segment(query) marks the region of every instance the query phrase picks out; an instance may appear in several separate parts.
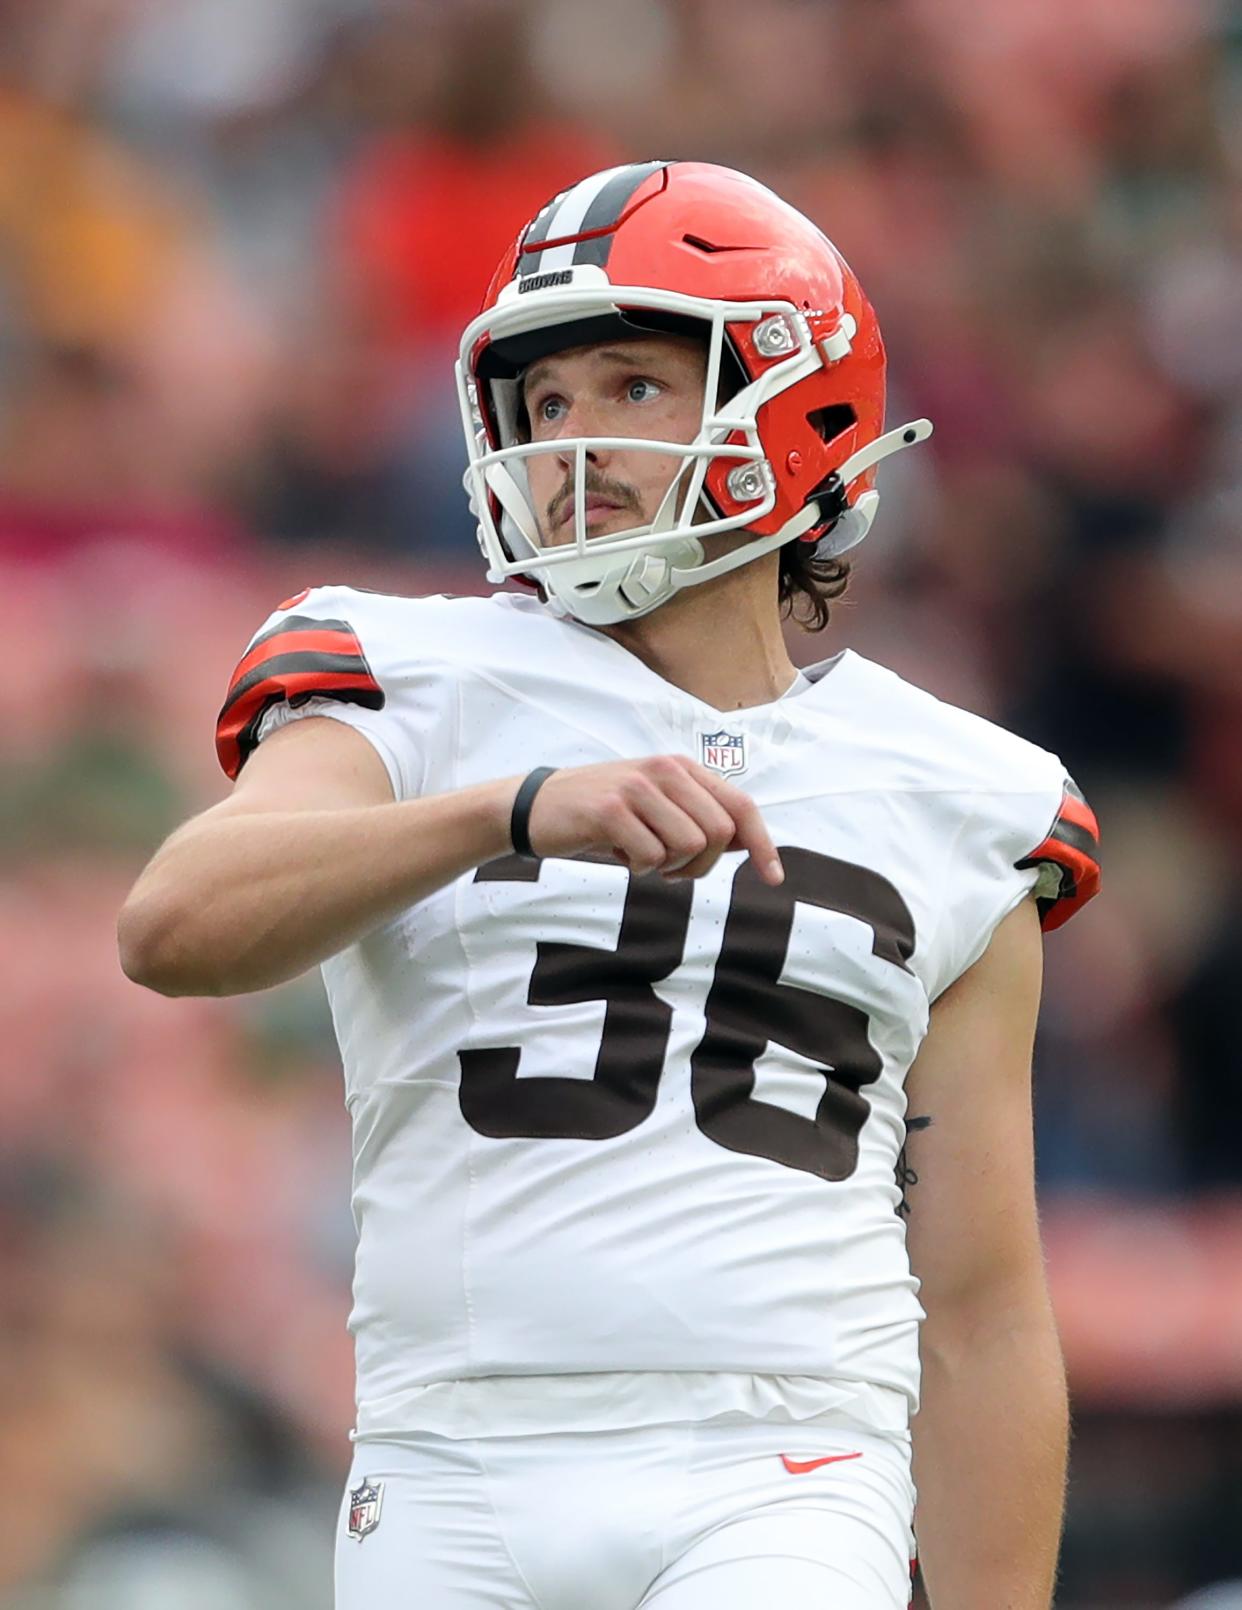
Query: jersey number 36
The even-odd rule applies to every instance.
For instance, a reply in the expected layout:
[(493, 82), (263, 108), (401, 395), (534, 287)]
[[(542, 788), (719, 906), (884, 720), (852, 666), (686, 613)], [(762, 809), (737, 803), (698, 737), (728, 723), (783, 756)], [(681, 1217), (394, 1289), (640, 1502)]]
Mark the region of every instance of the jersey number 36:
[[(799, 847), (780, 847), (786, 881), (769, 887), (744, 860), (735, 874), (723, 936), (705, 1008), (706, 1029), (691, 1058), (691, 1092), (699, 1130), (719, 1145), (837, 1181), (849, 1178), (857, 1165), (859, 1135), (870, 1109), (862, 1089), (880, 1076), (882, 1061), (869, 1040), (867, 1015), (855, 1006), (780, 981), (798, 901), (854, 916), (871, 927), (873, 954), (905, 971), (916, 940), (910, 911), (894, 886), (874, 871)], [(654, 1111), (674, 1012), (652, 989), (680, 966), (689, 929), (693, 884), (648, 877), (629, 881), (616, 948), (539, 942), (527, 998), (532, 1007), (599, 1001), (607, 1004), (593, 1079), (518, 1075), (520, 1048), (493, 1047), (462, 1050), (460, 1106), (466, 1120), (478, 1133), (495, 1138), (607, 1139), (629, 1132)], [(825, 1087), (813, 1120), (754, 1097), (755, 1062), (772, 1041), (818, 1064)], [(537, 880), (541, 864), (510, 859), (481, 866), (474, 881)]]

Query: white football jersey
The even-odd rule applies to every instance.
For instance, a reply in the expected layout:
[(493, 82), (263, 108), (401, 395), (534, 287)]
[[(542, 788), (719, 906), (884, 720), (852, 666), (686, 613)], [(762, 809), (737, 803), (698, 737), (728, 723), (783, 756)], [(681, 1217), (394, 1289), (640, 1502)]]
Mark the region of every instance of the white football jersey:
[[(846, 651), (808, 671), (809, 684), (768, 705), (722, 713), (663, 680), (619, 644), (522, 596), (411, 599), (325, 586), (291, 601), (266, 622), (237, 669), (219, 727), (220, 758), (232, 775), (268, 730), (302, 714), (326, 714), (362, 731), (385, 762), (397, 800), (442, 793), (547, 765), (564, 767), (680, 752), (736, 780), (755, 800), (784, 860), (786, 882), (772, 889), (734, 852), (698, 881), (672, 882), (592, 859), (497, 860), (461, 877), (323, 964), (341, 1054), (354, 1142), (353, 1204), (359, 1239), (353, 1309), (360, 1435), (522, 1429), (481, 1395), (489, 1378), (533, 1377), (529, 1414), (576, 1424), (654, 1419), (652, 1383), (670, 1418), (778, 1414), (799, 1418), (846, 1404), (876, 1423), (896, 1427), (917, 1402), (919, 1301), (908, 1261), (895, 1169), (905, 1138), (904, 1079), (928, 1026), (929, 1005), (981, 955), (999, 921), (1034, 889), (1050, 926), (1095, 891), (1095, 822), (1056, 757)], [(608, 1410), (581, 1387), (609, 1379)]]

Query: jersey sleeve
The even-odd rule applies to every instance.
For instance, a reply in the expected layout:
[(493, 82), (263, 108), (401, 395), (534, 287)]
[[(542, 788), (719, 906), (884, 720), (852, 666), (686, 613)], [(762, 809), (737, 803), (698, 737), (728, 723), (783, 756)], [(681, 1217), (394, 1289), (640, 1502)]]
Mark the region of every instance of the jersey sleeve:
[(406, 797), (408, 786), (401, 758), (402, 734), (384, 678), (382, 644), (370, 644), (364, 596), (346, 588), (322, 588), (306, 591), (276, 610), (257, 632), (233, 671), (216, 726), (216, 751), (223, 770), (234, 781), (262, 737), (291, 719), (322, 714), (356, 728), (370, 741), (384, 763), (397, 799)]
[(961, 813), (947, 851), (943, 875), (943, 917), (929, 949), (930, 998), (934, 999), (981, 958), (999, 924), (1027, 897), (1034, 896), (1045, 933), (1061, 925), (1099, 890), (1099, 829), (1094, 815), (1056, 757), (1026, 745), (1014, 758), (1014, 787), (1001, 791), (979, 790), (961, 801)]
[(1094, 813), (1073, 780), (1067, 775), (1064, 780), (1061, 801), (1051, 825), (1038, 844), (1014, 864), (1017, 871), (1037, 868), (1038, 874), (1034, 891), (1043, 931), (1051, 931), (1067, 921), (1099, 891), (1101, 879), (1099, 856), (1099, 826)]

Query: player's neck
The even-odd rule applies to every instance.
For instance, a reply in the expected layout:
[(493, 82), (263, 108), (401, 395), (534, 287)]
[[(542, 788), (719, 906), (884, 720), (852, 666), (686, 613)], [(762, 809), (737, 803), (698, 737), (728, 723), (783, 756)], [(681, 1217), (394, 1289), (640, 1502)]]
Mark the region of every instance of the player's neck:
[(786, 648), (775, 598), (775, 573), (757, 563), (682, 592), (650, 614), (636, 620), (600, 628), (663, 679), (719, 710), (739, 709), (770, 703), (787, 691), (797, 673)]

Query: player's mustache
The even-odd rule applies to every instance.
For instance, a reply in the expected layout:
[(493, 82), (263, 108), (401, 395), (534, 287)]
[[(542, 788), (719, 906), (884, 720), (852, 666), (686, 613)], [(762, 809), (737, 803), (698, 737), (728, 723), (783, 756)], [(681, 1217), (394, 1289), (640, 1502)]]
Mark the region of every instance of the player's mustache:
[[(606, 498), (622, 509), (641, 515), (641, 504), (635, 489), (622, 483), (609, 480), (601, 475), (588, 469), (584, 478), (583, 491), (584, 498), (592, 494)], [(575, 479), (571, 477), (548, 503), (546, 512), (549, 530), (558, 523), (567, 503), (574, 495), (577, 488)]]

